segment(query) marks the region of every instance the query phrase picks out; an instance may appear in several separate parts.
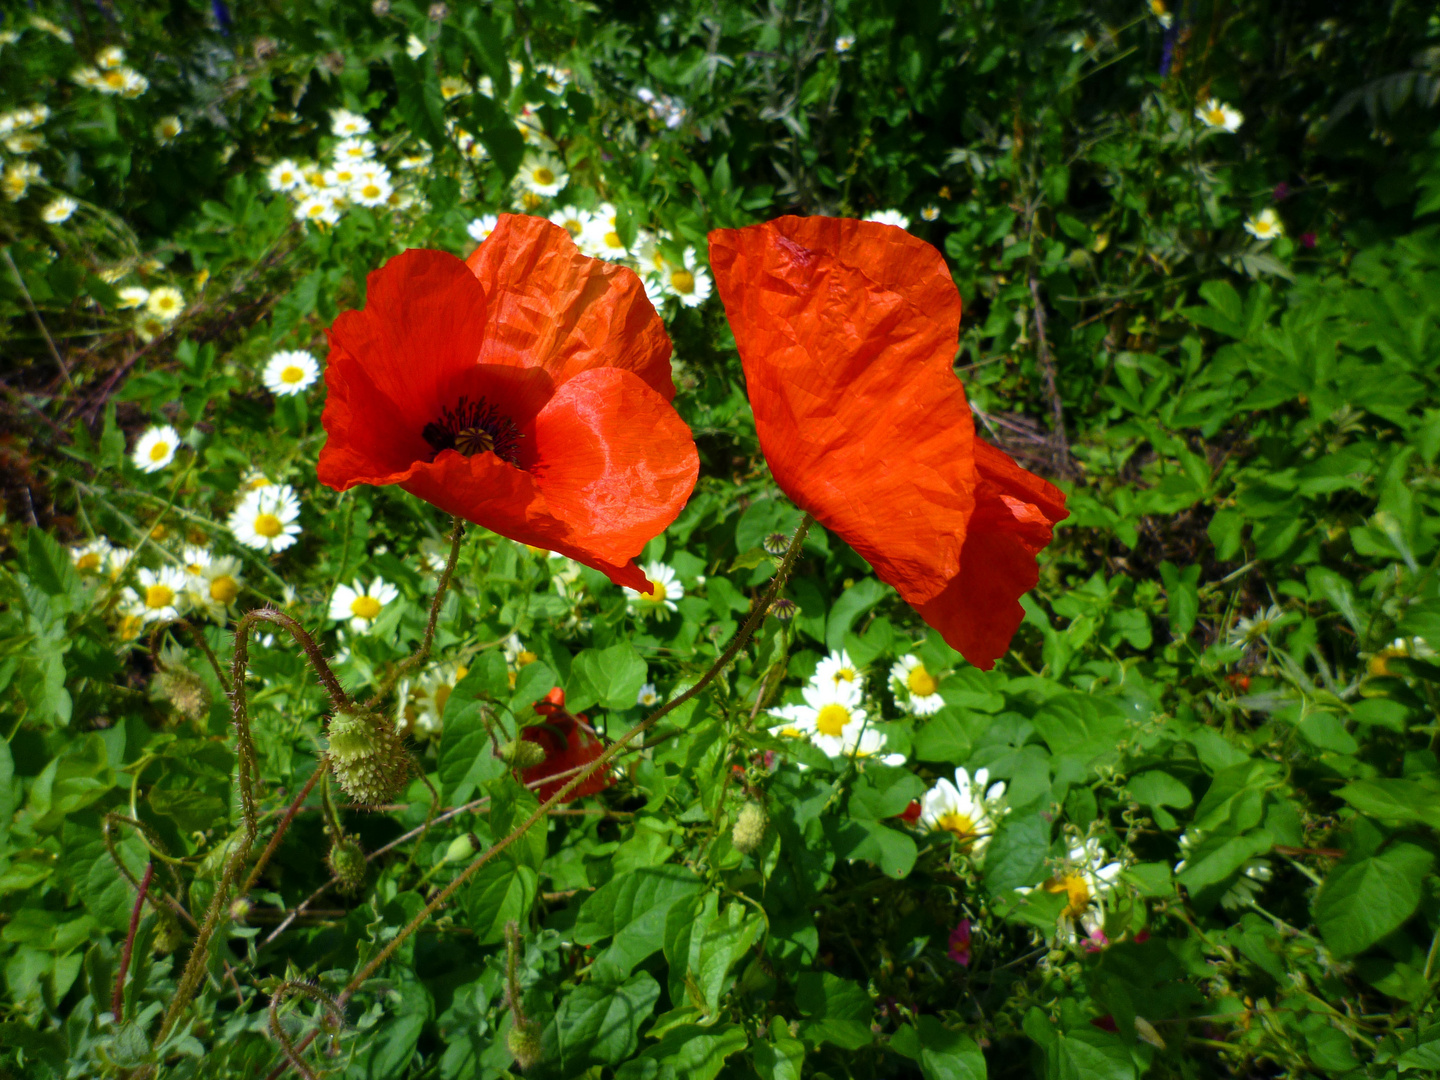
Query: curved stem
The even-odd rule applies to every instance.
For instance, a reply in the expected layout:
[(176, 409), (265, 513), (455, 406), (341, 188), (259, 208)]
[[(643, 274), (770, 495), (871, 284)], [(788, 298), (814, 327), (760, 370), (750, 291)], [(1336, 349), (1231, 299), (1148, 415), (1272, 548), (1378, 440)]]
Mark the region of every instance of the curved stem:
[(399, 662), (386, 677), (373, 697), (366, 705), (370, 708), (376, 707), (402, 677), (423, 663), (430, 656), (440, 611), (457, 563), (464, 532), (465, 520), (455, 516), (450, 537), (450, 552), (432, 600), (427, 625), (420, 645), (412, 655)]
[(244, 691), (243, 684), (240, 680), (243, 676), (243, 667), (238, 660), (244, 636), (255, 621), (266, 621), (275, 623), (287, 630), (306, 653), (311, 665), (330, 697), (333, 705), (338, 710), (350, 708), (351, 700), (335, 676), (318, 645), (297, 620), (275, 609), (263, 608), (250, 611), (238, 621), (236, 631), (236, 662), (233, 669), (242, 674), (234, 677), (232, 694), (240, 696), (243, 702)]
[(124, 942), (112, 998), (112, 1015), (117, 1025), (123, 1022), (124, 986), (132, 955), (134, 943), (147, 895), (154, 873), (154, 861), (149, 861), (140, 884), (132, 910), (127, 936)]
[(788, 575), (801, 549), (805, 535), (814, 519), (808, 513), (798, 528), (769, 588), (724, 652), (694, 685), (661, 707), (622, 736), (546, 801), (524, 822), (473, 862), (413, 918), (400, 933), (349, 981), (338, 999), (342, 1007), (360, 986), (393, 955), (406, 940), (459, 889), (492, 859), (515, 842), (592, 775), (603, 769), (629, 743), (640, 736), (662, 718), (698, 695), (723, 671), (745, 645), (768, 613), (771, 604)]
[(316, 1036), (313, 1031), (297, 1048), (285, 1031), (279, 1015), (279, 1008), (287, 997), (297, 994), (308, 997), (318, 1002), (329, 1013), (337, 1028), (343, 1027), (344, 1020), (342, 1007), (327, 994), (312, 984), (292, 980), (281, 985), (272, 997), (268, 1012), (270, 1033), (280, 1045), (289, 1063), (307, 1080), (316, 1080), (316, 1074), (305, 1064), (300, 1054)]
[(288, 807), (274, 833), (241, 889), (242, 893), (249, 892), (255, 885), (260, 875), (277, 848), (286, 831), (321, 775), (327, 771), (328, 755), (322, 754), (312, 775)]

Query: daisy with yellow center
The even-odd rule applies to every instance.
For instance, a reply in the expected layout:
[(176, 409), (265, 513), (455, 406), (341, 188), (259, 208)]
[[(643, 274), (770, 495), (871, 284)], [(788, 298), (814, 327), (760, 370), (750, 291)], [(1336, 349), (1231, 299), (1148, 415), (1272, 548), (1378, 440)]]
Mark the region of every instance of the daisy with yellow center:
[(977, 856), (983, 851), (998, 820), (1006, 811), (1002, 803), (1005, 787), (1003, 781), (988, 787), (989, 775), (985, 768), (977, 770), (972, 779), (964, 767), (956, 770), (954, 782), (943, 778), (924, 795), (921, 804), (920, 825), (928, 830), (949, 832), (963, 850)]
[(137, 585), (127, 589), (129, 601), (125, 609), (126, 614), (141, 618), (142, 624), (179, 618), (181, 606), (185, 603), (185, 579), (183, 570), (173, 567), (164, 567), (157, 570), (142, 568), (137, 574)]
[(150, 473), (157, 472), (170, 464), (180, 443), (180, 437), (174, 428), (168, 425), (150, 427), (141, 435), (132, 454), (132, 463), (143, 472)]
[(1240, 111), (1212, 97), (1196, 108), (1195, 116), (1209, 128), (1233, 133), (1242, 125), (1244, 118)]
[(23, 155), (35, 152), (45, 146), (46, 140), (43, 134), (36, 132), (25, 132), (20, 134), (12, 135), (5, 139), (5, 147), (14, 154)]
[[(844, 683), (827, 686), (813, 682), (802, 689), (803, 704), (788, 705), (772, 710), (781, 734), (793, 737), (805, 737), (830, 758), (869, 757), (881, 754), (885, 746), (885, 736), (867, 721), (867, 711), (861, 706), (861, 694), (855, 685)], [(900, 755), (886, 755), (881, 758), (886, 764), (902, 764), (905, 759)]]
[(410, 721), (410, 733), (418, 740), (439, 739), (443, 732), (443, 718), (446, 705), (455, 687), (468, 672), (468, 666), (452, 662), (438, 665), (419, 679), (416, 688), (409, 693), (410, 704), (413, 714), (408, 717)]
[(255, 549), (270, 552), (280, 552), (294, 544), (301, 530), (297, 520), (300, 509), (299, 500), (291, 486), (282, 484), (263, 487), (248, 491), (232, 512), (227, 523), (231, 532), (239, 543)]
[(360, 136), (368, 133), (371, 128), (370, 122), (362, 115), (343, 109), (332, 109), (330, 113), (331, 117), (331, 133), (337, 136), (344, 137)]
[(1283, 227), (1273, 208), (1266, 208), (1258, 214), (1248, 218), (1244, 225), (1245, 230), (1261, 241), (1269, 241), (1284, 235)]
[(527, 192), (541, 197), (554, 197), (568, 184), (568, 174), (559, 158), (549, 154), (539, 153), (526, 153), (517, 177), (520, 186)]
[(367, 587), (357, 578), (352, 586), (338, 585), (332, 597), (329, 610), (330, 618), (341, 621), (348, 621), (351, 629), (361, 633), (368, 631), (380, 615), (384, 607), (399, 596), (398, 588), (378, 577)]
[(468, 95), (472, 92), (470, 87), (463, 79), (453, 76), (447, 76), (440, 79), (439, 88), (442, 98), (447, 101)]
[(354, 164), (371, 159), (375, 153), (375, 144), (368, 139), (356, 137), (344, 139), (334, 147), (333, 160), (338, 164)]
[(616, 261), (628, 259), (630, 252), (619, 234), (618, 212), (612, 204), (602, 203), (591, 216), (577, 243), (585, 255)]
[(300, 186), (304, 181), (304, 175), (300, 166), (292, 160), (284, 159), (271, 167), (267, 174), (267, 182), (274, 191), (289, 192)]
[(920, 716), (932, 715), (944, 706), (944, 701), (938, 691), (940, 681), (938, 676), (931, 673), (917, 656), (905, 655), (891, 669), (890, 676), (897, 706), (901, 711)]
[(699, 261), (694, 247), (685, 249), (682, 265), (667, 264), (663, 284), (664, 293), (680, 300), (683, 307), (694, 307), (701, 305), (711, 294), (713, 286), (709, 273)]
[(184, 308), (184, 298), (179, 289), (169, 286), (163, 286), (150, 292), (146, 302), (146, 310), (150, 314), (166, 323), (176, 320)]
[(467, 233), (477, 244), (484, 242), (498, 225), (498, 215), (488, 214), (472, 220), (467, 227)]
[(551, 222), (563, 228), (568, 232), (572, 239), (578, 241), (585, 232), (591, 221), (591, 215), (586, 211), (572, 206), (556, 211), (548, 217)]
[(310, 222), (320, 225), (333, 225), (340, 220), (340, 209), (338, 201), (328, 189), (327, 190), (306, 196), (296, 206), (294, 216), (297, 220)]
[(239, 560), (231, 555), (208, 559), (197, 577), (189, 577), (189, 592), (192, 606), (217, 624), (224, 625), (235, 610), (235, 603), (243, 586)]
[(812, 678), (812, 685), (830, 691), (843, 691), (852, 693), (857, 697), (863, 693), (865, 686), (865, 680), (858, 667), (850, 658), (844, 649), (831, 653), (819, 662)]
[(660, 702), (660, 697), (654, 684), (648, 682), (643, 684), (637, 694), (636, 706), (648, 709), (656, 707)]
[(300, 394), (315, 382), (319, 373), (318, 362), (312, 354), (303, 350), (277, 352), (270, 358), (262, 372), (262, 382), (271, 393), (277, 396), (292, 396)]
[(862, 220), (890, 225), (903, 229), (908, 228), (910, 218), (896, 210), (882, 210), (873, 212)]
[(76, 200), (67, 196), (58, 196), (47, 204), (41, 211), (42, 220), (50, 224), (59, 224), (68, 220), (74, 213), (79, 205)]
[[(1066, 861), (1060, 870), (1037, 888), (1048, 893), (1065, 895), (1066, 903), (1057, 919), (1057, 940), (1073, 945), (1082, 938), (1103, 941), (1103, 902), (1114, 890), (1124, 865), (1119, 861), (1106, 861), (1108, 857), (1097, 837), (1070, 846)], [(1034, 891), (1033, 886), (1015, 890), (1023, 895)]]
[(637, 593), (632, 590), (628, 600), (630, 612), (641, 616), (654, 615), (664, 617), (670, 612), (678, 611), (675, 601), (684, 596), (684, 590), (673, 568), (656, 561), (643, 568), (650, 583), (649, 592)]
[(76, 570), (84, 575), (98, 575), (107, 567), (113, 547), (105, 537), (97, 537), (83, 544), (72, 548), (71, 552), (73, 564)]
[(158, 143), (165, 145), (171, 142), (183, 132), (183, 125), (178, 116), (166, 116), (156, 122), (153, 128), (153, 133)]

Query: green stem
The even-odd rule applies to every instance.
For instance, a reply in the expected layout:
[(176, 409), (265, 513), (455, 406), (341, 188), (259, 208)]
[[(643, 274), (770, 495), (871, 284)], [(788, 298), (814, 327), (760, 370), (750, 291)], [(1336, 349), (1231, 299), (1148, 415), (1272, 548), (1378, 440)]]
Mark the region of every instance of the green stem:
[(454, 572), (464, 534), (465, 520), (455, 516), (450, 537), (451, 549), (432, 601), (426, 629), (420, 645), (413, 654), (395, 666), (367, 705), (371, 709), (375, 708), (403, 676), (423, 664), (430, 654), (443, 601)]

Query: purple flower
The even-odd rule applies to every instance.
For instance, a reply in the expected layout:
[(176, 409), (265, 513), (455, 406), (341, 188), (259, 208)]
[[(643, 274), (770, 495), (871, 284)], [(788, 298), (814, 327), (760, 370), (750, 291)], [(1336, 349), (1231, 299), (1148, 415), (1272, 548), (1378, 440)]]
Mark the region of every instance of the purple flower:
[(1287, 182), (1281, 181), (1274, 186), (1273, 193), (1273, 200), (1278, 203), (1286, 199), (1291, 193), (1291, 189)]
[(952, 961), (962, 966), (968, 966), (971, 958), (970, 946), (971, 942), (971, 921), (963, 918), (950, 934), (948, 956)]
[(1309, 249), (1314, 248), (1316, 244), (1316, 233), (1308, 231), (1301, 234), (1300, 239), (1302, 247)]

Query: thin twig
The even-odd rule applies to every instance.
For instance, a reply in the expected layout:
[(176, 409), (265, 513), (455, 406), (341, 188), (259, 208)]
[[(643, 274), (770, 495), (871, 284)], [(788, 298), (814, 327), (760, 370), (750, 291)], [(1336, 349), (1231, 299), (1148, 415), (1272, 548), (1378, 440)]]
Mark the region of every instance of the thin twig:
[(117, 1025), (123, 1023), (124, 985), (131, 960), (134, 943), (147, 895), (154, 873), (154, 861), (147, 861), (146, 869), (138, 887), (137, 895), (132, 910), (127, 936), (124, 942), (112, 998), (112, 1014)]
[(48, 330), (9, 251), (9, 246), (0, 248), (0, 253), (9, 267), (11, 274), (19, 288), (27, 306), (68, 386), (73, 390), (75, 386), (68, 368)]
[(288, 807), (276, 830), (247, 879), (241, 890), (242, 894), (250, 891), (255, 885), (265, 867), (277, 848), (286, 831), (303, 803), (326, 768), (328, 761), (328, 755), (322, 754), (312, 775)]
[(1029, 286), (1034, 308), (1037, 359), (1041, 367), (1044, 388), (1050, 407), (1054, 427), (1052, 434), (1054, 441), (1057, 471), (1062, 475), (1068, 475), (1072, 469), (1062, 401), (1058, 388), (1055, 362), (1051, 353), (1046, 332), (1046, 318), (1038, 274), (1032, 269), (1029, 278)]
[(450, 539), (451, 546), (446, 565), (440, 577), (432, 603), (426, 628), (420, 645), (413, 654), (400, 662), (384, 680), (374, 696), (367, 704), (370, 709), (376, 707), (403, 676), (422, 664), (430, 656), (440, 611), (457, 563), (460, 548), (464, 534), (465, 521), (458, 516), (454, 518)]

